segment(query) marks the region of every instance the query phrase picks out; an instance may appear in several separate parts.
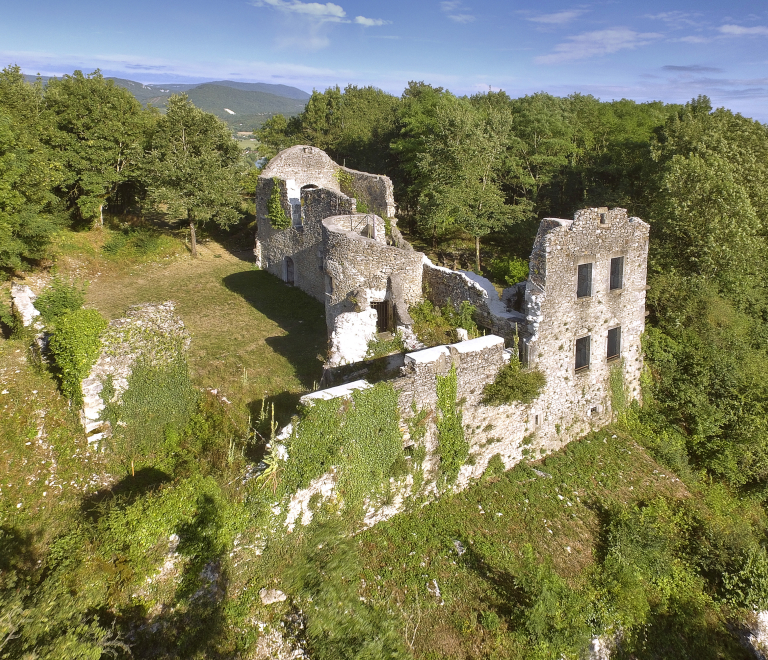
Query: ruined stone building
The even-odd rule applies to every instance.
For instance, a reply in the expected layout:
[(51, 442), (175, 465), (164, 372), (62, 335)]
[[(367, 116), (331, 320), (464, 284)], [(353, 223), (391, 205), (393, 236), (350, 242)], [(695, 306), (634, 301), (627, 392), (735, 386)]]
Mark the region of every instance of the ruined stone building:
[[(477, 274), (435, 266), (426, 256), (412, 249), (397, 231), (392, 185), (388, 177), (357, 172), (337, 165), (320, 149), (297, 145), (278, 154), (262, 172), (257, 191), (256, 264), (324, 302), (331, 346), (329, 368), (364, 359), (368, 343), (379, 331), (400, 329), (409, 341), (414, 340), (408, 307), (428, 296), (435, 305), (470, 303), (475, 306), (478, 324), (487, 329), (488, 335), (456, 344), (411, 351), (401, 356), (399, 373), (390, 381), (400, 394), (400, 409), (405, 418), (422, 408), (436, 409), (435, 377), (456, 368), (464, 422), (473, 460), (461, 469), (459, 485), (483, 473), (492, 455), (499, 454), (508, 468), (524, 455), (544, 454), (610, 420), (614, 398), (639, 399), (642, 362), (640, 338), (644, 328), (649, 225), (620, 209), (596, 208), (579, 210), (572, 220), (543, 219), (531, 253), (529, 279), (498, 293), (490, 282)], [(487, 406), (482, 403), (483, 389), (505, 364), (517, 344), (524, 363), (545, 373), (546, 386), (534, 403)], [(290, 228), (275, 230), (269, 218), (269, 200), (276, 185)], [(309, 395), (304, 399), (341, 397), (351, 389), (368, 386), (363, 379)]]

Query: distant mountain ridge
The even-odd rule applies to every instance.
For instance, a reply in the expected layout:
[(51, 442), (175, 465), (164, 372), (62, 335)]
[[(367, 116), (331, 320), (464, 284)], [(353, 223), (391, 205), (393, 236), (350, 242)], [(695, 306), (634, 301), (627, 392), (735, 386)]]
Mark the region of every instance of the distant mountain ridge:
[[(192, 84), (188, 83), (146, 84), (122, 78), (108, 77), (117, 85), (130, 91), (141, 103), (154, 106), (162, 109), (172, 94), (186, 93), (196, 107), (216, 115), (234, 129), (247, 131), (259, 127), (270, 115), (279, 114), (294, 116), (302, 111), (311, 95), (295, 87), (281, 84), (251, 83), (225, 80)], [(35, 80), (36, 76), (26, 75), (25, 78), (30, 82)], [(47, 82), (51, 77), (42, 76), (43, 83)]]

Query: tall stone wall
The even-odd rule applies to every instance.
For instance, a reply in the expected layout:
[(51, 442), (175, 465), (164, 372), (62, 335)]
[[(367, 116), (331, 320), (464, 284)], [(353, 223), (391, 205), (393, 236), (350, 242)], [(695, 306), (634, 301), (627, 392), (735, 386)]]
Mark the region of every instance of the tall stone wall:
[(320, 301), (325, 302), (324, 255), (321, 220), (329, 215), (355, 212), (355, 201), (339, 192), (320, 188), (301, 191), (301, 224), (296, 224), (287, 229), (279, 230), (272, 227), (268, 215), (268, 201), (274, 185), (280, 187), (282, 206), (287, 216), (291, 211), (286, 182), (280, 179), (260, 177), (257, 186), (257, 232), (256, 257), (257, 265), (285, 281), (287, 277), (286, 259), (290, 258), (293, 263), (294, 284)]
[[(543, 371), (547, 379), (546, 390), (540, 401), (542, 422), (539, 434), (550, 441), (561, 443), (610, 420), (612, 402), (610, 380), (612, 370), (619, 370), (628, 399), (639, 399), (642, 364), (641, 335), (644, 329), (646, 276), (649, 226), (638, 218), (629, 218), (625, 209), (596, 208), (579, 211), (573, 221), (553, 219), (542, 220), (530, 261), (530, 277), (526, 287), (528, 326), (527, 352), (530, 364)], [(592, 287), (590, 296), (577, 297), (578, 266), (592, 263)], [(610, 287), (611, 259), (615, 257), (624, 257), (623, 286), (613, 291)], [(586, 368), (576, 370), (576, 341), (589, 336), (590, 360)], [(620, 356), (610, 361), (607, 354), (608, 330), (621, 328)]]
[(359, 198), (369, 206), (369, 211), (377, 215), (394, 218), (396, 211), (393, 190), (393, 185), (389, 177), (361, 172), (344, 167), (340, 168), (352, 177), (352, 191), (354, 196)]

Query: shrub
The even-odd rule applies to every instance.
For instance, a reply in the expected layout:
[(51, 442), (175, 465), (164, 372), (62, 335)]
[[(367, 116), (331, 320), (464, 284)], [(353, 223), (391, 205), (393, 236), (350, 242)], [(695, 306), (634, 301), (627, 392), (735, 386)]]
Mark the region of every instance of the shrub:
[(511, 286), (527, 279), (529, 272), (529, 264), (527, 260), (515, 257), (504, 257), (491, 260), (488, 270), (491, 277), (494, 281)]
[(162, 236), (158, 233), (149, 229), (141, 228), (129, 228), (113, 235), (102, 247), (102, 251), (109, 256), (126, 256), (141, 257), (149, 255), (157, 251), (161, 246), (161, 242)]
[(528, 404), (535, 400), (540, 394), (546, 383), (545, 375), (538, 370), (523, 371), (517, 355), (513, 353), (509, 362), (498, 373), (493, 383), (486, 384), (483, 393), (483, 404), (497, 406), (517, 402)]
[(273, 185), (268, 204), (268, 216), (271, 225), (274, 229), (283, 230), (291, 227), (291, 220), (286, 214), (282, 205), (281, 194), (278, 178), (273, 178)]
[(428, 346), (433, 346), (452, 342), (457, 340), (455, 330), (460, 327), (468, 331), (470, 337), (478, 336), (478, 330), (473, 318), (476, 308), (467, 301), (463, 301), (458, 310), (448, 303), (441, 308), (435, 306), (429, 300), (425, 300), (420, 303), (411, 307), (409, 312), (414, 321), (414, 331), (421, 342)]
[(377, 358), (387, 356), (394, 353), (400, 353), (405, 351), (405, 345), (401, 333), (397, 332), (390, 340), (382, 340), (374, 339), (368, 342), (368, 346), (365, 358)]
[(57, 319), (70, 312), (80, 309), (84, 303), (85, 295), (85, 285), (78, 287), (74, 283), (70, 284), (56, 276), (51, 283), (37, 298), (34, 304), (40, 313), (43, 321), (50, 326), (55, 326)]
[(83, 404), (81, 382), (88, 374), (91, 368), (98, 358), (101, 345), (100, 335), (107, 325), (107, 321), (94, 309), (79, 309), (66, 314), (57, 321), (56, 329), (50, 341), (50, 350), (61, 372), (61, 385), (63, 394), (69, 398), (75, 406), (79, 407)]

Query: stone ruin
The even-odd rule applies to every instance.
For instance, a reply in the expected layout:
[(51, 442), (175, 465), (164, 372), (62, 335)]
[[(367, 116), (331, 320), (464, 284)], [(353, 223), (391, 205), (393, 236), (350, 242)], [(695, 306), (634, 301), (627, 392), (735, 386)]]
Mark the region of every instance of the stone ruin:
[[(460, 471), (457, 489), (482, 474), (492, 456), (499, 453), (507, 469), (525, 456), (535, 458), (611, 421), (614, 403), (640, 400), (640, 377), (643, 365), (640, 339), (644, 329), (649, 225), (620, 208), (593, 208), (577, 211), (572, 219), (542, 219), (530, 258), (529, 278), (499, 293), (489, 281), (477, 274), (435, 266), (425, 255), (412, 249), (398, 232), (391, 181), (386, 177), (358, 172), (337, 165), (321, 149), (297, 145), (279, 153), (262, 172), (257, 187), (258, 230), (255, 249), (257, 265), (324, 302), (330, 343), (327, 369), (364, 360), (369, 341), (382, 331), (402, 330), (410, 352), (400, 356), (400, 369), (390, 381), (399, 393), (401, 416), (406, 419), (421, 409), (436, 409), (436, 377), (456, 368), (466, 436), (471, 446), (471, 460)], [(477, 339), (415, 351), (408, 307), (426, 297), (439, 306), (469, 301), (476, 309), (476, 321), (490, 333)], [(543, 371), (547, 382), (539, 397), (530, 404), (483, 405), (482, 392), (510, 357), (516, 345), (523, 365)], [(283, 208), (293, 224), (283, 231), (271, 227), (267, 204), (274, 186), (278, 186)], [(370, 386), (363, 378), (305, 396), (303, 402), (347, 395), (354, 389)], [(426, 440), (428, 451), (437, 445), (434, 423)], [(357, 213), (361, 199), (369, 212)], [(339, 181), (352, 182), (344, 192)]]

